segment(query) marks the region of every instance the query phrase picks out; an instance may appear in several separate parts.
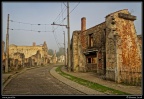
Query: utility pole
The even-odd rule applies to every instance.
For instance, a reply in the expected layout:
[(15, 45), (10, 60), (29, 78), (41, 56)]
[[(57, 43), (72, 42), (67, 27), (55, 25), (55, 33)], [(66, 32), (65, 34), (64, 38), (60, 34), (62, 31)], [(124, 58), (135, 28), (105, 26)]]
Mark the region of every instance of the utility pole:
[(7, 24), (7, 28), (6, 41), (6, 59), (5, 70), (6, 74), (8, 72), (8, 68), (9, 64), (8, 66), (9, 60), (9, 13), (8, 15)]
[(71, 66), (71, 62), (70, 51), (70, 28), (69, 15), (69, 2), (67, 2), (67, 25), (56, 24), (53, 22), (54, 23), (50, 25), (53, 25), (66, 26), (68, 34), (68, 56), (67, 54), (68, 62), (68, 66), (67, 69), (69, 73), (71, 69), (70, 70)]
[(68, 37), (68, 71), (69, 73), (71, 69), (69, 68), (71, 68), (71, 64), (70, 51), (70, 28), (69, 24), (70, 26), (69, 17), (69, 2), (67, 2), (67, 23)]
[(66, 56), (65, 45), (65, 32), (63, 30), (64, 34), (64, 54), (65, 66), (66, 68)]

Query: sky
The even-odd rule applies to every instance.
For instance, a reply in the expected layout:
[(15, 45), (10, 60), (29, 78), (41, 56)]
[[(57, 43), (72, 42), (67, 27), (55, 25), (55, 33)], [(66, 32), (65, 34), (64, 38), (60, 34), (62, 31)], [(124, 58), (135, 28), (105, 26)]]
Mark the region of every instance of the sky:
[[(67, 33), (68, 35), (67, 29), (65, 25), (67, 25), (67, 10), (66, 5), (67, 7), (67, 2), (15, 2), (8, 2), (4, 1), (6, 2), (2, 2), (2, 39), (5, 43), (6, 41), (7, 25), (8, 13), (9, 15), (9, 44), (14, 44), (20, 46), (24, 45), (28, 46), (32, 46), (33, 42), (37, 43), (36, 44), (36, 45), (40, 45), (44, 43), (45, 40), (49, 49), (52, 49), (58, 51), (60, 47), (64, 47), (64, 32), (65, 34), (66, 47), (67, 47), (68, 37)], [(137, 35), (142, 34), (142, 2), (134, 2), (130, 1), (128, 2), (69, 2), (69, 12), (70, 12), (69, 16), (70, 26), (70, 39), (72, 36), (73, 31), (82, 29), (81, 28), (81, 19), (82, 17), (86, 17), (86, 27), (87, 29), (101, 23), (105, 21), (105, 16), (116, 11), (124, 9), (128, 9), (131, 14), (137, 17), (137, 20), (133, 21), (136, 29)], [(65, 26), (54, 25), (50, 25), (54, 22), (56, 24), (60, 24)]]

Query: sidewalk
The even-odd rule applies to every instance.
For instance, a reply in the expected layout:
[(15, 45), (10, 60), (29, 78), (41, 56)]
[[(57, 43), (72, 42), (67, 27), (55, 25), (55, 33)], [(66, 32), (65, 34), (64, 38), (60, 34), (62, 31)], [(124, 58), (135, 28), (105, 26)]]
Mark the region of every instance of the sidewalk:
[(72, 75), (76, 77), (84, 79), (92, 82), (100, 84), (107, 87), (115, 89), (128, 93), (135, 95), (142, 95), (142, 87), (138, 86), (128, 86), (120, 84), (118, 84), (114, 82), (106, 80), (104, 80), (100, 78), (99, 78), (94, 74), (96, 73), (90, 72), (83, 73), (81, 72), (76, 72), (78, 73), (72, 72), (67, 72), (67, 71), (64, 66), (60, 69), (64, 72), (64, 73)]

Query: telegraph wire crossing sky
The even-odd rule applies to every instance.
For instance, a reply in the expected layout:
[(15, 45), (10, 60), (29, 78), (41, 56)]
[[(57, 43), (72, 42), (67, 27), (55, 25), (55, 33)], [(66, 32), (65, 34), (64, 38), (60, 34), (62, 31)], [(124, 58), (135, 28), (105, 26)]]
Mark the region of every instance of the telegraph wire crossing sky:
[[(67, 25), (67, 13), (66, 2), (2, 2), (2, 39), (5, 43), (6, 42), (7, 24), (7, 17), (8, 13), (10, 15), (9, 26), (9, 44), (22, 45), (24, 45), (31, 46), (34, 41), (38, 45), (43, 44), (44, 41), (46, 41), (48, 48), (48, 49), (52, 49), (58, 51), (60, 47), (64, 47), (64, 34), (63, 34), (65, 31), (66, 49), (67, 47), (67, 30), (66, 26), (50, 25), (53, 23), (58, 24)], [(128, 9), (131, 14), (136, 16), (138, 18), (134, 22), (137, 34), (142, 34), (142, 2), (69, 2), (70, 26), (70, 39), (72, 36), (73, 31), (82, 29), (81, 28), (81, 19), (82, 17), (86, 17), (86, 27), (87, 29), (101, 23), (105, 21), (105, 16), (116, 11), (124, 9)]]

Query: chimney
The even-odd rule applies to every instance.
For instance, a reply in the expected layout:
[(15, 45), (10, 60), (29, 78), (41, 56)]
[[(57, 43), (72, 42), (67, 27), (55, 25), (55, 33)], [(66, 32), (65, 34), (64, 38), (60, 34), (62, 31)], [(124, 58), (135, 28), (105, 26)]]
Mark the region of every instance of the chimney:
[(33, 42), (33, 46), (36, 46), (36, 44), (37, 43)]
[(84, 17), (82, 18), (81, 19), (81, 31), (85, 31), (86, 29), (86, 18)]

